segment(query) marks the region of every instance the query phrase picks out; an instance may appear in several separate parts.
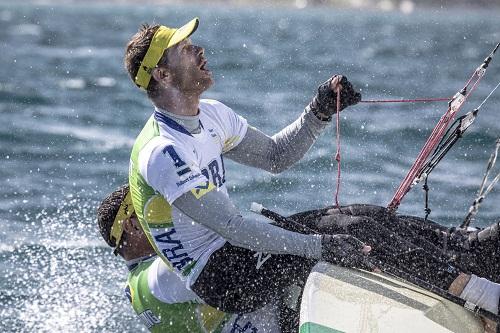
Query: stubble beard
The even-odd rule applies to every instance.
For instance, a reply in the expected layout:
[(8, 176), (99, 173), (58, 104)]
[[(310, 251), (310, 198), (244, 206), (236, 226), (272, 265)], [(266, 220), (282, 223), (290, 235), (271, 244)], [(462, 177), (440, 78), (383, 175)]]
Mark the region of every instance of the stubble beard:
[(196, 93), (200, 95), (207, 90), (212, 86), (214, 82), (212, 76), (210, 75), (211, 76), (203, 77), (199, 77), (186, 83), (183, 90), (192, 94)]
[(212, 76), (210, 75), (209, 77), (198, 79), (200, 80), (196, 81), (196, 84), (200, 89), (203, 92), (207, 90), (212, 86), (214, 82)]
[(214, 82), (213, 78), (212, 73), (208, 74), (209, 73), (202, 72), (197, 68), (184, 68), (183, 70), (179, 70), (173, 73), (173, 86), (184, 94), (192, 96), (196, 95), (200, 95), (207, 90), (212, 86)]

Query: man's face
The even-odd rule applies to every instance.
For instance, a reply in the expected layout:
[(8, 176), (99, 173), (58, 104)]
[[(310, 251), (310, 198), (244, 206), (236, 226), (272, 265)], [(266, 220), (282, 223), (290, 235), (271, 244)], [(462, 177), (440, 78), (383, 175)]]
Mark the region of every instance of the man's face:
[(213, 83), (212, 74), (207, 67), (207, 61), (204, 56), (204, 49), (191, 43), (190, 39), (186, 39), (178, 44), (169, 49), (168, 48), (166, 67), (171, 76), (171, 81), (174, 86), (175, 87), (184, 92), (201, 93), (209, 88)]
[(150, 251), (154, 251), (150, 243), (142, 229), (139, 222), (137, 217), (135, 213), (124, 223), (128, 223), (125, 229), (126, 237), (124, 242), (125, 242), (127, 246), (134, 248), (135, 251), (146, 252)]

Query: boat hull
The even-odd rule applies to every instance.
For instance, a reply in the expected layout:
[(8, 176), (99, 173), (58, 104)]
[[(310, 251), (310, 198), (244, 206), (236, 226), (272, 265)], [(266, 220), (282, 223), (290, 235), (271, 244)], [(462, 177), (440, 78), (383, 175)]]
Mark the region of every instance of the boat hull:
[(372, 333), (379, 332), (393, 332), (472, 333), (484, 332), (483, 324), (477, 316), (458, 305), (404, 281), (386, 275), (345, 268), (321, 262), (314, 267), (308, 279), (302, 296), (300, 318), (300, 333), (313, 333), (368, 332)]

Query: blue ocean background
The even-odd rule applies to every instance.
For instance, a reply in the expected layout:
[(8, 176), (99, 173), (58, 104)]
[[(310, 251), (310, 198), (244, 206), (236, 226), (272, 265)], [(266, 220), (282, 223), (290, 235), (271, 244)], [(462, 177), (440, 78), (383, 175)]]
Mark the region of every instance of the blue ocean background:
[[(102, 240), (96, 226), (96, 207), (109, 192), (126, 182), (129, 155), (134, 139), (153, 110), (145, 95), (132, 84), (123, 68), (124, 46), (142, 22), (152, 22), (177, 26), (198, 15), (202, 22), (192, 41), (204, 47), (216, 83), (204, 96), (222, 101), (266, 133), (273, 134), (297, 118), (314, 93), (317, 85), (336, 73), (344, 74), (361, 90), (366, 99), (393, 98), (451, 97), (460, 88), (500, 39), (499, 10), (426, 9), (407, 15), (397, 12), (342, 10), (331, 7), (297, 9), (284, 7), (230, 7), (222, 5), (173, 6), (84, 4), (62, 5), (0, 2), (0, 167), (0, 221), (0, 332), (136, 332), (144, 329), (122, 293), (127, 269)], [(341, 116), (342, 164), (340, 203), (367, 203), (386, 205), (440, 116), (446, 111), (446, 103), (412, 104), (364, 104), (347, 109)], [(257, 201), (285, 215), (332, 204), (336, 178), (334, 126), (330, 126), (301, 162), (278, 176), (228, 162), (226, 176), (231, 197), (245, 216), (254, 216), (249, 211), (250, 202)], [(431, 218), (445, 225), (456, 226), (462, 221), (477, 191), (496, 138), (500, 136), (500, 90), (482, 108), (477, 121), (429, 177)], [(476, 107), (500, 80), (500, 58), (493, 60), (485, 77), (460, 114)], [(500, 218), (500, 192), (498, 188), (484, 201), (474, 226), (487, 226)], [(419, 185), (406, 196), (399, 212), (423, 216), (423, 192)]]

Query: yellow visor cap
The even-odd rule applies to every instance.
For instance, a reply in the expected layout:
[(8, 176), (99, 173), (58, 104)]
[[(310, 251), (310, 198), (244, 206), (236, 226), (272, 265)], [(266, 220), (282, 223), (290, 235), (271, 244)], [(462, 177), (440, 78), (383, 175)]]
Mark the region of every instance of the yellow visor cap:
[(157, 66), (165, 50), (177, 44), (187, 38), (195, 32), (199, 24), (199, 18), (195, 18), (183, 26), (177, 29), (164, 26), (160, 26), (155, 33), (145, 56), (142, 61), (135, 79), (135, 83), (142, 89), (146, 90), (150, 82), (153, 69)]
[(110, 240), (113, 241), (114, 239), (115, 247), (118, 247), (123, 234), (123, 225), (124, 221), (131, 217), (134, 212), (134, 208), (132, 203), (132, 199), (131, 192), (129, 191), (120, 205), (119, 209), (115, 217), (111, 230), (110, 236)]

